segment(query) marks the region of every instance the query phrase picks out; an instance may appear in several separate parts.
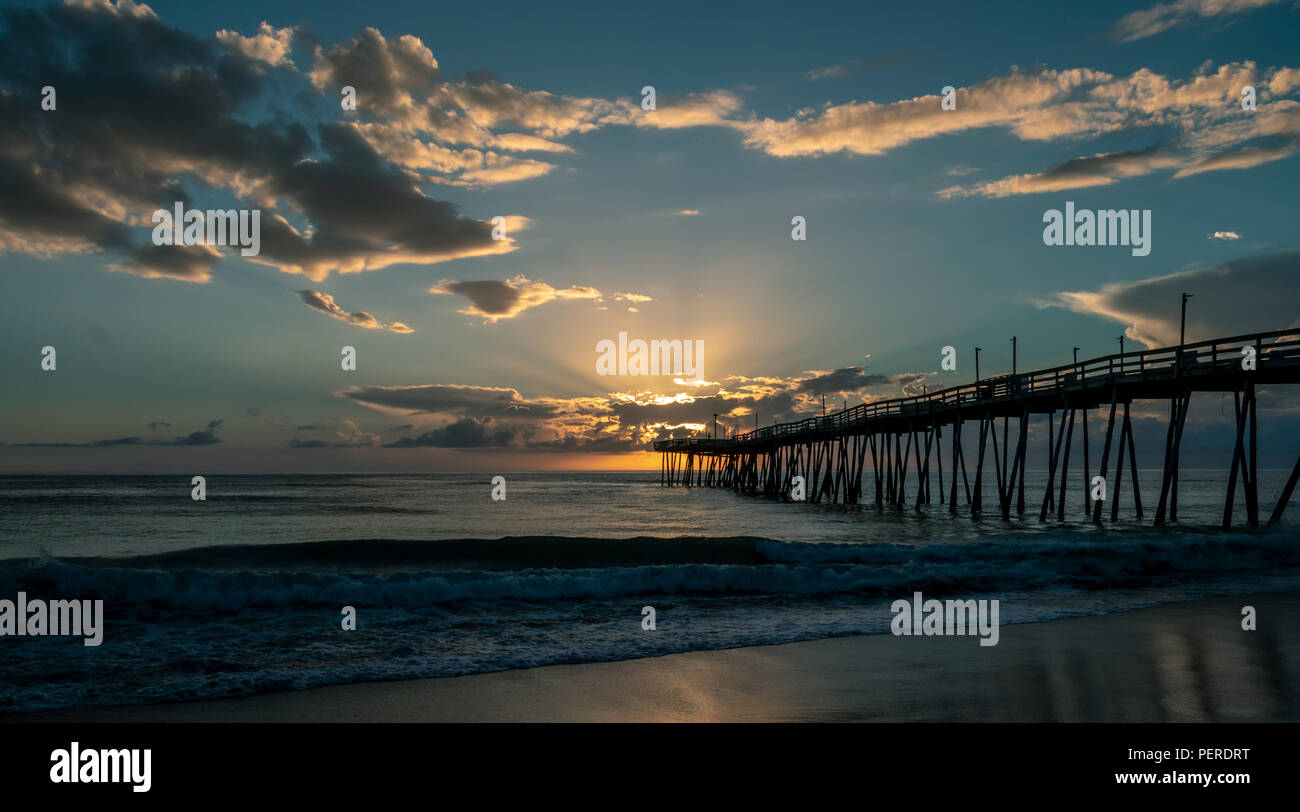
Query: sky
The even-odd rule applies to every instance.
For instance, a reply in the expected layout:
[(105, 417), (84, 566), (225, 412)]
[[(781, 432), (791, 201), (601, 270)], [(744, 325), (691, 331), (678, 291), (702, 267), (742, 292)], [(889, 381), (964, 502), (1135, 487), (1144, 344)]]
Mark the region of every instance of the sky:
[[(1179, 0), (1169, 3), (490, 4), (225, 2), (220, 4), (82, 0), (2, 6), (0, 42), (0, 471), (377, 471), (656, 468), (653, 439), (708, 431), (715, 412), (725, 433), (832, 409), (971, 381), (976, 344), (984, 376), (1010, 371), (1012, 335), (1022, 371), (1110, 353), (1177, 343), (1179, 292), (1189, 291), (1188, 341), (1300, 326), (1295, 189), (1300, 188), (1300, 6), (1287, 0)], [(184, 208), (260, 211), (260, 253), (244, 257), (237, 246), (155, 244), (153, 213)], [(1045, 212), (1084, 209), (1151, 211), (1150, 248), (1044, 245)], [(596, 345), (619, 337), (703, 342), (699, 377), (598, 374)], [(1262, 464), (1292, 465), (1300, 404), (1285, 392), (1260, 393)], [(1194, 402), (1186, 459), (1226, 466), (1230, 417), (1208, 396), (1200, 415)], [(1138, 408), (1139, 436), (1161, 437), (1163, 407)], [(958, 348), (957, 370), (940, 371), (942, 347)], [(355, 349), (355, 369), (342, 368), (343, 347)], [(1254, 87), (1255, 109), (1242, 109), (1244, 87)]]

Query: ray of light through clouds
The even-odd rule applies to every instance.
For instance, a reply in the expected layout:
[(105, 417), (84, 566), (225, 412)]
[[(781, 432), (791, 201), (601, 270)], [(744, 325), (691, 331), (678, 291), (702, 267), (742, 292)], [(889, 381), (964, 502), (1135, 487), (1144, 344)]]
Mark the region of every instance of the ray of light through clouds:
[[(1300, 85), (1294, 4), (1261, 0), (1196, 0), (1079, 10), (1064, 31), (1052, 10), (941, 3), (885, 10), (846, 3), (747, 9), (742, 34), (726, 10), (680, 5), (680, 59), (625, 33), (642, 23), (629, 10), (551, 8), (544, 31), (526, 5), (430, 10), (416, 3), (330, 11), (81, 0), (5, 6), (0, 24), (0, 250), (4, 257), (1, 359), (13, 384), (0, 394), (6, 469), (169, 469), (195, 454), (225, 469), (348, 470), (653, 466), (652, 440), (720, 429), (728, 433), (842, 407), (966, 382), (974, 344), (994, 373), (1010, 362), (1006, 338), (1020, 336), (1020, 367), (1060, 364), (1073, 342), (1096, 356), (1112, 350), (1116, 325), (1147, 347), (1176, 342), (1178, 292), (1196, 291), (1187, 330), (1197, 337), (1300, 326), (1293, 193), (1300, 178)], [(1142, 259), (1109, 248), (1051, 249), (1041, 242), (1042, 213), (1072, 199), (1085, 208), (1152, 209), (1154, 251)], [(260, 209), (260, 253), (243, 257), (236, 246), (154, 244), (152, 213), (179, 203), (195, 209)], [(704, 341), (703, 376), (599, 376), (594, 347), (623, 333), (640, 340)], [(57, 377), (43, 379), (32, 360), (46, 343), (60, 347)], [(959, 372), (937, 371), (942, 346), (961, 348)], [(356, 348), (357, 371), (339, 369), (342, 346)], [(789, 239), (793, 216), (806, 217), (808, 240)], [(57, 110), (41, 109), (43, 86), (57, 88)], [(642, 109), (642, 86), (656, 86), (656, 109)], [(956, 110), (941, 107), (943, 86), (955, 87)], [(1242, 108), (1243, 87), (1254, 87), (1255, 108)]]

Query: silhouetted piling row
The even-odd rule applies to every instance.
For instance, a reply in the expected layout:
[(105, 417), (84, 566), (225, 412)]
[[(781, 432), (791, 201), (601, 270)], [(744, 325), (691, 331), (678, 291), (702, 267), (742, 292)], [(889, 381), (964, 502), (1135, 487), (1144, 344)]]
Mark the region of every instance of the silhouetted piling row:
[[(1134, 515), (1144, 519), (1130, 409), (1133, 400), (1169, 400), (1170, 410), (1154, 524), (1177, 520), (1179, 452), (1193, 392), (1233, 392), (1236, 434), (1224, 507), (1223, 527), (1230, 527), (1238, 478), (1242, 482), (1248, 524), (1259, 526), (1256, 385), (1300, 384), (1300, 331), (1275, 331), (1109, 356), (1045, 370), (993, 378), (928, 394), (864, 404), (829, 415), (768, 427), (727, 438), (676, 438), (654, 442), (661, 455), (661, 484), (724, 488), (789, 501), (797, 476), (804, 477), (805, 499), (811, 502), (857, 503), (863, 500), (863, 477), (868, 471), (875, 504), (895, 506), (933, 504), (932, 478), (938, 481), (937, 500), (955, 514), (960, 495), (973, 514), (981, 514), (985, 475), (993, 475), (1002, 518), (1026, 511), (1024, 474), (1030, 421), (1036, 415), (1047, 416), (1047, 480), (1038, 517), (1065, 519), (1071, 447), (1077, 421), (1083, 442), (1083, 510), (1097, 524), (1109, 500), (1111, 521), (1118, 521), (1126, 461)], [(1115, 451), (1114, 469), (1107, 478), (1106, 500), (1093, 499), (1088, 451), (1087, 410), (1107, 408), (1099, 475), (1106, 477)], [(977, 423), (977, 448), (972, 486), (962, 442), (964, 424)], [(1300, 477), (1299, 458), (1267, 523), (1279, 521)], [(946, 428), (951, 436), (946, 497), (942, 445)], [(1002, 443), (998, 441), (997, 420), (1002, 420)]]

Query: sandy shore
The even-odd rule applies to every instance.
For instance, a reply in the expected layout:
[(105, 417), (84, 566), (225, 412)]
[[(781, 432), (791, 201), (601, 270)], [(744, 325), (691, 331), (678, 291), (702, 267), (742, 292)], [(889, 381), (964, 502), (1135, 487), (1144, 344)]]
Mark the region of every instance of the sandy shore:
[[(1102, 616), (1003, 626), (999, 646), (980, 648), (976, 638), (864, 636), (739, 649), (694, 652), (621, 662), (555, 666), (462, 677), (345, 685), (240, 698), (157, 705), (53, 711), (0, 717), (5, 722), (162, 722), (695, 721), (1300, 721), (1300, 592), (1207, 599)], [(1252, 604), (1259, 614), (1257, 631), (1241, 629), (1241, 608)]]

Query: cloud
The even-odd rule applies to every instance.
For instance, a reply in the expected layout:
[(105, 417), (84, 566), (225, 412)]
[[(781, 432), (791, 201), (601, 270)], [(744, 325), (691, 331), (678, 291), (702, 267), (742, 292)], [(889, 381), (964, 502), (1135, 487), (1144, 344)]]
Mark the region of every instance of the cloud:
[(1095, 154), (1074, 158), (1044, 171), (1015, 175), (967, 186), (941, 188), (937, 195), (946, 199), (976, 196), (993, 198), (1104, 186), (1159, 171), (1176, 169), (1175, 179), (1211, 171), (1248, 168), (1289, 157), (1300, 150), (1300, 102), (1279, 97), (1271, 90), (1263, 94), (1257, 110), (1244, 115), (1239, 106), (1241, 86), (1250, 84), (1292, 93), (1300, 84), (1300, 80), (1292, 80), (1290, 67), (1260, 72), (1252, 62), (1225, 64), (1214, 70), (1208, 63), (1187, 80), (1171, 80), (1144, 68), (1120, 79), (1096, 73), (1081, 100), (1063, 103), (1070, 113), (1044, 111), (1012, 127), (1023, 138), (1062, 137), (1074, 134), (1095, 134), (1110, 130), (1139, 130), (1145, 128), (1174, 128), (1179, 134), (1140, 149)]
[(378, 29), (367, 27), (358, 32), (351, 41), (326, 47), (318, 45), (315, 49), (314, 62), (309, 78), (313, 86), (337, 98), (345, 85), (356, 89), (358, 108), (377, 113), (400, 122), (410, 122), (421, 114), (416, 99), (425, 98), (442, 86), (438, 62), (417, 36), (403, 35), (390, 43)]
[(1226, 241), (1231, 241), (1240, 239), (1240, 235), (1233, 231), (1217, 231), (1208, 237), (1210, 239)]
[(1293, 143), (1274, 147), (1263, 146), (1247, 147), (1242, 149), (1216, 154), (1197, 161), (1177, 172), (1174, 177), (1181, 178), (1216, 170), (1251, 168), (1263, 164), (1289, 157), (1300, 148), (1300, 144)]
[(1125, 324), (1125, 335), (1152, 348), (1178, 344), (1181, 291), (1196, 296), (1188, 305), (1187, 332), (1188, 341), (1300, 326), (1300, 291), (1294, 283), (1300, 271), (1300, 248), (1274, 254), (1247, 258), (1135, 282), (1108, 284), (1095, 291), (1066, 291), (1036, 303), (1041, 307), (1059, 307)]
[(867, 387), (887, 383), (891, 380), (887, 375), (868, 375), (863, 367), (851, 366), (827, 372), (816, 372), (813, 377), (800, 381), (794, 390), (815, 395), (855, 392)]
[(888, 103), (859, 102), (804, 109), (788, 120), (754, 119), (733, 125), (744, 134), (744, 144), (778, 157), (814, 156), (843, 152), (862, 155), (880, 155), (914, 141), (980, 128), (1007, 127), (1024, 139), (1047, 140), (1058, 137), (1102, 133), (1116, 127), (1118, 123), (1094, 112), (1086, 100), (1086, 89), (1111, 79), (1109, 74), (1082, 68), (1061, 71), (1049, 70), (992, 78), (957, 91), (958, 110), (943, 111), (937, 94)]
[(677, 129), (701, 126), (731, 126), (731, 118), (741, 108), (741, 100), (736, 94), (721, 90), (699, 93), (692, 93), (676, 98), (659, 98), (654, 111), (645, 111), (637, 107), (634, 112), (637, 126), (665, 129)]
[(182, 437), (176, 437), (171, 442), (157, 444), (192, 446), (200, 446), (220, 443), (221, 439), (216, 437), (216, 433), (223, 423), (220, 418), (209, 422), (206, 428)]
[[(87, 448), (125, 446), (204, 446), (222, 443), (222, 438), (215, 436), (224, 422), (220, 418), (209, 422), (205, 428), (166, 440), (148, 440), (132, 436), (81, 443), (18, 443), (12, 444), (0, 443), (12, 447), (56, 447)], [(161, 426), (170, 426), (171, 424), (164, 421), (155, 421), (148, 424), (152, 431)]]
[(134, 248), (125, 260), (108, 264), (108, 270), (128, 273), (147, 278), (167, 278), (175, 280), (203, 283), (210, 281), (210, 273), (220, 258), (220, 253), (212, 247), (203, 245), (193, 246), (159, 246), (148, 244)]
[(646, 450), (655, 439), (705, 432), (704, 418), (718, 413), (720, 425), (729, 433), (750, 428), (755, 414), (761, 414), (766, 422), (795, 420), (821, 413), (821, 395), (833, 395), (828, 405), (838, 409), (844, 399), (853, 404), (889, 397), (877, 390), (890, 389), (903, 393), (919, 393), (929, 374), (871, 375), (858, 365), (827, 371), (811, 371), (799, 376), (750, 378), (735, 376), (667, 393), (615, 392), (589, 397), (527, 397), (512, 388), (436, 384), (407, 386), (355, 386), (336, 392), (337, 396), (385, 413), (410, 416), (413, 434), (385, 444), (388, 448), (496, 448), (543, 452), (577, 451), (614, 452)]
[(700, 211), (695, 209), (683, 209), (675, 212), (676, 215), (681, 216), (696, 216), (700, 214)]
[(1108, 153), (1072, 159), (1040, 173), (1025, 174), (982, 183), (969, 187), (954, 186), (939, 191), (939, 196), (945, 198), (976, 196), (998, 198), (1014, 195), (1062, 191), (1080, 188), (1109, 185), (1125, 178), (1147, 174), (1156, 169), (1173, 167), (1179, 165), (1179, 160), (1164, 147), (1155, 147), (1142, 150)]
[(349, 124), (379, 155), (411, 172), (418, 180), (452, 186), (483, 187), (534, 179), (549, 174), (557, 167), (552, 162), (504, 154), (514, 152), (571, 153), (574, 149), (556, 139), (609, 126), (634, 124), (638, 110), (630, 101), (566, 96), (523, 88), (503, 81), (492, 71), (466, 71), (464, 82), (448, 81), (431, 51), (419, 38), (407, 34), (392, 40), (373, 28), (365, 28), (349, 41), (316, 48), (310, 78), (313, 87), (334, 99), (345, 85), (353, 87), (357, 95), (357, 110), (348, 112)]
[(1232, 15), (1274, 4), (1280, 0), (1174, 0), (1174, 2), (1162, 3), (1127, 14), (1111, 27), (1111, 34), (1122, 41), (1131, 42), (1158, 34), (1199, 17), (1203, 19)]
[[(318, 440), (303, 440), (296, 438), (290, 440), (289, 446), (293, 448), (350, 448), (377, 447), (382, 444), (382, 438), (377, 434), (362, 431), (356, 422), (349, 420), (344, 420), (344, 427), (335, 431), (338, 439), (334, 441)], [(326, 430), (321, 427), (309, 426), (300, 426), (297, 430)]]
[(479, 419), (467, 417), (445, 426), (425, 432), (415, 437), (402, 438), (385, 445), (390, 448), (412, 448), (421, 447), (460, 448), (505, 447), (511, 445), (517, 435), (517, 430), (510, 427), (493, 427), (491, 417)]
[[(1252, 61), (1212, 67), (1208, 63), (1187, 79), (1170, 79), (1143, 67), (1125, 78), (1086, 68), (1038, 71), (991, 78), (957, 91), (957, 110), (943, 111), (935, 94), (888, 103), (858, 102), (803, 109), (790, 119), (734, 119), (723, 123), (741, 132), (746, 145), (781, 158), (838, 154), (880, 155), (915, 141), (982, 128), (1002, 128), (1021, 140), (1040, 141), (1093, 137), (1109, 133), (1172, 129), (1178, 134), (1140, 149), (1080, 156), (1040, 172), (1023, 173), (967, 186), (950, 186), (937, 192), (943, 198), (1012, 196), (1102, 186), (1163, 170), (1178, 170), (1174, 177), (1186, 177), (1208, 171), (1250, 167), (1288, 157), (1300, 149), (1300, 102), (1280, 97), (1300, 87), (1300, 72), (1291, 67), (1260, 71)], [(1247, 84), (1261, 88), (1257, 111), (1241, 116), (1239, 90)], [(966, 174), (960, 167), (949, 174)]]
[(478, 126), (487, 130), (508, 125), (521, 128), (548, 139), (588, 132), (613, 124), (629, 124), (632, 120), (632, 104), (595, 98), (571, 97), (538, 90), (527, 90), (499, 81), (446, 86), (445, 101), (454, 103)]
[[(462, 314), (483, 317), (487, 323), (513, 318), (524, 311), (553, 301), (583, 299), (603, 302), (605, 298), (597, 288), (589, 286), (574, 286), (564, 289), (557, 289), (544, 282), (530, 280), (522, 274), (507, 280), (461, 281), (443, 279), (430, 288), (429, 292), (438, 295), (460, 295), (470, 300), (470, 305), (457, 311)], [(632, 293), (615, 293), (609, 297), (616, 301), (641, 302), (651, 301), (650, 297)]]
[(556, 401), (543, 399), (531, 400), (523, 398), (517, 390), (509, 388), (435, 384), (408, 386), (357, 386), (341, 390), (337, 395), (371, 407), (395, 413), (437, 415), (441, 414), (504, 417), (552, 417), (558, 413), (560, 407)]
[[(495, 151), (475, 149), (455, 149), (409, 135), (389, 123), (361, 122), (350, 125), (369, 145), (388, 160), (412, 170), (425, 170), (421, 178), (430, 182), (459, 187), (483, 187), (541, 177), (554, 170), (557, 165), (540, 160), (503, 155)], [(518, 149), (524, 148), (520, 139), (532, 137), (511, 134), (495, 139), (494, 143), (509, 144)], [(564, 145), (534, 139), (542, 144), (549, 144), (556, 151)]]
[(296, 31), (295, 27), (275, 28), (263, 20), (260, 24), (258, 33), (251, 37), (245, 37), (236, 32), (222, 29), (216, 33), (217, 41), (233, 52), (238, 53), (251, 60), (263, 62), (272, 67), (283, 67), (294, 68), (290, 53)]
[(415, 332), (406, 325), (400, 322), (385, 323), (365, 311), (347, 312), (337, 305), (331, 295), (322, 292), (309, 290), (299, 290), (295, 292), (307, 306), (340, 321), (369, 329), (377, 329), (402, 334)]
[[(252, 38), (225, 30), (205, 39), (166, 25), (147, 7), (124, 1), (3, 9), (0, 28), (0, 249), (48, 257), (69, 253), (105, 253), (109, 269), (146, 277), (205, 282), (227, 249), (152, 245), (149, 214), (180, 201), (201, 209), (203, 196), (238, 197), (239, 206), (263, 210), (261, 254), (248, 260), (320, 281), (331, 273), (380, 269), (396, 263), (428, 264), (515, 250), (512, 240), (492, 240), (490, 223), (463, 216), (455, 206), (426, 194), (405, 168), (384, 158), (349, 121), (313, 125), (298, 121), (276, 105), (282, 77), (268, 66), (283, 66), (300, 32), (263, 26)], [(402, 38), (388, 46), (387, 73), (361, 74), (368, 64), (324, 48), (319, 76), (354, 70), (371, 106), (402, 115), (404, 92), (440, 86), (436, 70), (414, 38)], [(539, 170), (485, 157), (469, 168), (482, 172), (475, 180)], [(60, 92), (57, 115), (41, 110), (32, 93), (46, 84)]]

